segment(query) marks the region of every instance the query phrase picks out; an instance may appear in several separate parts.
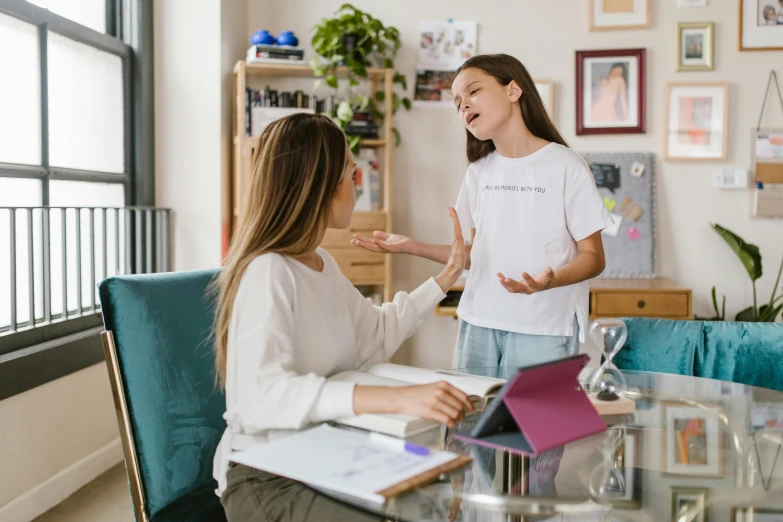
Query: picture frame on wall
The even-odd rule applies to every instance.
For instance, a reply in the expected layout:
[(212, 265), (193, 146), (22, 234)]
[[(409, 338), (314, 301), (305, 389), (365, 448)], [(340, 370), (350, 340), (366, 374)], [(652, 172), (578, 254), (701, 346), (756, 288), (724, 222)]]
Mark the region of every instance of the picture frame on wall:
[(625, 134), (644, 133), (646, 129), (646, 49), (614, 49), (612, 50), (590, 50), (576, 51), (576, 135), (607, 134)]
[(666, 123), (664, 159), (668, 161), (723, 161), (727, 160), (728, 131), (729, 83), (668, 83), (666, 97)]
[(711, 22), (699, 22), (695, 23), (677, 23), (677, 71), (699, 71), (714, 70), (714, 32), (715, 24)]
[(664, 428), (662, 459), (662, 475), (710, 478), (721, 478), (723, 474), (723, 462), (722, 433), (719, 418), (723, 409), (718, 405), (704, 405), (700, 407), (677, 401), (662, 402), (662, 424)]
[(783, 50), (783, 5), (777, 0), (739, 0), (739, 36), (738, 47), (740, 51), (778, 51)]
[(651, 0), (589, 0), (589, 31), (646, 29), (650, 27), (651, 11)]
[[(705, 488), (673, 487), (670, 490), (670, 522), (688, 519), (697, 522), (705, 522), (708, 520), (707, 515), (707, 499), (709, 490)], [(682, 516), (697, 511), (694, 518)]]
[(535, 79), (534, 82), (536, 89), (546, 108), (549, 115), (550, 119), (554, 121), (554, 82), (550, 79)]
[(734, 507), (731, 512), (730, 522), (783, 522), (783, 509), (779, 510), (756, 508), (741, 507), (741, 508)]

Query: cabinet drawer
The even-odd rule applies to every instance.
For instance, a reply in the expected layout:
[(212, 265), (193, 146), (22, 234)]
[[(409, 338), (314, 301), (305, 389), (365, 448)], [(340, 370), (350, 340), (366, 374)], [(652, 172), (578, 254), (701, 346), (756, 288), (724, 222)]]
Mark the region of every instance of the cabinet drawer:
[(384, 284), (386, 255), (367, 251), (357, 247), (351, 247), (347, 248), (339, 248), (327, 249), (337, 262), (343, 274), (354, 284)]
[(688, 292), (676, 293), (615, 293), (595, 292), (594, 298), (595, 308), (592, 312), (598, 316), (639, 316), (673, 318), (688, 318), (690, 314), (690, 297)]
[(372, 237), (372, 233), (377, 230), (385, 231), (386, 225), (386, 214), (383, 212), (360, 212), (353, 215), (349, 228), (344, 230), (332, 229), (328, 229), (321, 244), (324, 248), (341, 247), (351, 247), (350, 242), (354, 233), (368, 237)]

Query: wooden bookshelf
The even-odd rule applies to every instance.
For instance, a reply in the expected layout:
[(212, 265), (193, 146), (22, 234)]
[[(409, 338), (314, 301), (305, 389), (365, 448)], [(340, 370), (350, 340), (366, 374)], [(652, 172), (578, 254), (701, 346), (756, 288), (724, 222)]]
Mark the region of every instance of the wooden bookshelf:
[[(367, 69), (372, 97), (379, 90), (384, 90), (386, 95), (384, 107), (385, 117), (380, 139), (364, 139), (362, 147), (376, 149), (381, 163), (382, 198), (380, 211), (372, 212), (355, 212), (350, 227), (346, 231), (329, 230), (321, 246), (328, 250), (338, 263), (344, 274), (356, 285), (366, 285), (382, 288), (385, 302), (392, 300), (392, 256), (368, 252), (351, 245), (350, 240), (354, 232), (369, 236), (375, 230), (383, 230), (391, 234), (392, 212), (392, 114), (393, 69)], [(249, 77), (286, 78), (314, 78), (313, 70), (307, 65), (251, 63), (240, 61), (235, 64), (233, 78), (232, 117), (233, 147), (231, 177), (224, 182), (223, 207), (232, 210), (229, 217), (224, 214), (224, 234), (230, 236), (244, 213), (244, 201), (242, 196), (246, 194), (251, 172), (251, 157), (258, 138), (245, 135), (244, 118), (245, 104), (245, 92)], [(338, 68), (337, 74), (339, 78), (346, 78), (346, 69)], [(224, 240), (224, 249), (228, 242)]]

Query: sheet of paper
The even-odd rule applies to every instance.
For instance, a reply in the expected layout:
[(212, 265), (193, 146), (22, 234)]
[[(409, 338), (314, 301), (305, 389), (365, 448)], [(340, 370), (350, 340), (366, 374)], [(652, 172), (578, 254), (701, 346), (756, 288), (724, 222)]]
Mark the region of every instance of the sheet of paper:
[(611, 216), (614, 220), (614, 224), (602, 230), (602, 234), (613, 237), (615, 237), (618, 235), (622, 222), (622, 216), (618, 214), (612, 213)]
[(783, 158), (783, 133), (773, 134), (768, 134), (758, 135), (756, 139), (756, 149), (755, 154), (757, 158), (771, 159), (778, 158)]
[(450, 461), (456, 457), (455, 453), (435, 451), (426, 456), (417, 455), (371, 441), (366, 433), (344, 430), (324, 424), (287, 437), (260, 444), (244, 451), (232, 454), (229, 460), (315, 486), (380, 503), (386, 501), (378, 492)]

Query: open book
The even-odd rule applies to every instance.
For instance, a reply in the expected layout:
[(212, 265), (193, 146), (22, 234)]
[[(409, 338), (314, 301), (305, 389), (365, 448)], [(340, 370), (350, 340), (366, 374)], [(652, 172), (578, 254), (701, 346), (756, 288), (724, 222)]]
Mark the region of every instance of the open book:
[[(502, 379), (468, 374), (447, 370), (432, 370), (388, 363), (381, 363), (373, 366), (366, 372), (350, 371), (335, 375), (330, 380), (350, 382), (366, 386), (406, 386), (428, 384), (444, 380), (467, 394), (477, 410), (482, 410), (495, 397), (506, 381)], [(337, 423), (388, 434), (399, 437), (408, 437), (439, 426), (437, 422), (415, 416), (396, 414), (364, 414), (352, 417), (337, 419)]]

